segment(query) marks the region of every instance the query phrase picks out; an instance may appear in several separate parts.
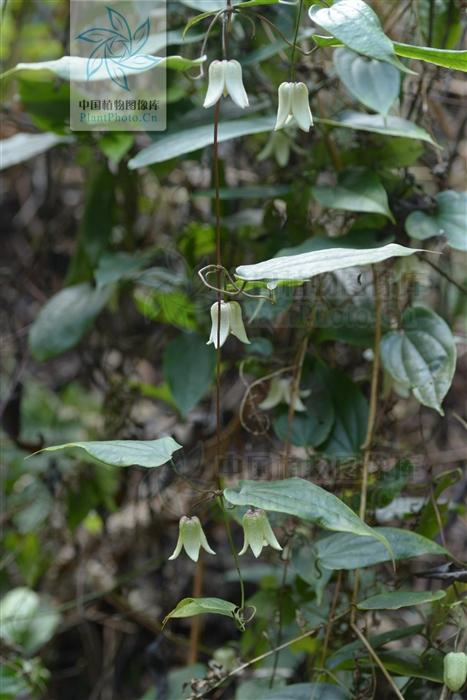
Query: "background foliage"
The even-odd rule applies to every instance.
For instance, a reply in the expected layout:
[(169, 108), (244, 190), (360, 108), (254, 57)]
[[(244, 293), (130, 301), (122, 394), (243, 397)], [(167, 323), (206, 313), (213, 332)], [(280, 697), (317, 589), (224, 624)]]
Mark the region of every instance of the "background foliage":
[[(340, 0), (334, 3), (303, 1), (297, 26), (298, 5), (262, 0), (239, 3), (229, 30), (229, 58), (239, 59), (251, 105), (244, 112), (223, 99), (219, 124), (220, 238), (223, 265), (232, 273), (241, 265), (247, 292), (274, 299), (240, 298), (250, 345), (230, 337), (219, 356), (207, 342), (215, 293), (202, 284), (197, 271), (216, 260), (215, 179), (213, 175), (213, 110), (202, 109), (208, 78), (195, 79), (202, 43), (213, 15), (198, 15), (226, 7), (222, 0), (181, 0), (168, 3), (167, 53), (179, 58), (168, 63), (169, 128), (165, 134), (69, 132), (69, 87), (62, 70), (68, 50), (68, 2), (3, 1), (2, 33), (2, 191), (4, 307), (2, 311), (2, 552), (0, 560), (0, 699), (29, 698), (176, 700), (192, 697), (279, 700), (404, 697), (408, 699), (449, 697), (443, 678), (443, 655), (466, 648), (465, 397), (466, 220), (465, 167), (465, 6), (458, 0), (372, 1)], [(279, 83), (289, 80), (291, 60), (298, 80), (308, 85), (315, 125), (308, 135), (292, 127), (273, 133)], [(263, 550), (259, 561), (247, 554), (240, 562), (246, 601), (242, 609), (234, 555), (242, 546), (241, 518), (251, 505), (265, 509), (284, 551)], [(198, 515), (217, 556), (169, 561), (183, 514)], [(279, 265), (282, 280), (296, 264), (300, 279), (270, 290), (253, 276), (251, 265), (266, 260), (263, 280)], [(424, 252), (370, 265), (392, 243)], [(290, 388), (271, 408), (260, 408), (278, 377)], [(221, 57), (219, 22), (206, 42), (207, 62)], [(329, 272), (312, 277), (320, 250)], [(364, 265), (348, 268), (344, 263), (364, 249)], [(67, 443), (67, 447), (24, 459), (43, 447)], [(216, 419), (215, 374), (219, 373), (220, 421)], [(301, 254), (311, 257), (278, 262), (273, 258)], [(305, 411), (290, 408), (299, 396)], [(298, 50), (290, 46), (298, 26)]]

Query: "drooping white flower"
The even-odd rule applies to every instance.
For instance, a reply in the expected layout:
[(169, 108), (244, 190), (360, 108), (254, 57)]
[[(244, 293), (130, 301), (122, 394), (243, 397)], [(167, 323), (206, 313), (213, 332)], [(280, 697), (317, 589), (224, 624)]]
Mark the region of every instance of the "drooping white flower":
[(216, 349), (224, 344), (229, 334), (230, 333), (246, 344), (250, 343), (246, 333), (242, 317), (242, 312), (240, 304), (234, 301), (227, 302), (221, 301), (220, 308), (220, 313), (219, 346), (218, 343), (218, 333), (219, 305), (216, 301), (211, 307), (211, 312), (212, 326), (209, 340), (207, 344), (213, 344)]
[(214, 60), (209, 67), (209, 72), (208, 87), (203, 107), (209, 108), (218, 102), (221, 97), (230, 95), (232, 99), (239, 107), (243, 109), (249, 105), (248, 96), (243, 85), (242, 70), (240, 63), (235, 60)]
[(183, 547), (187, 554), (193, 561), (197, 562), (199, 557), (199, 552), (201, 547), (208, 553), (215, 555), (215, 553), (211, 548), (208, 543), (200, 522), (199, 518), (195, 516), (191, 517), (184, 516), (180, 519), (179, 526), (179, 533), (176, 547), (173, 553), (168, 560), (173, 560), (177, 558), (181, 552)]
[(265, 510), (251, 508), (244, 515), (242, 521), (244, 532), (244, 544), (242, 550), (238, 553), (241, 555), (245, 554), (249, 546), (250, 547), (256, 559), (260, 555), (263, 547), (270, 545), (274, 550), (282, 551), (282, 548), (277, 540), (275, 535), (270, 525)]
[(302, 82), (284, 82), (279, 86), (278, 93), (278, 109), (275, 130), (281, 129), (294, 120), (303, 131), (308, 132), (313, 124), (313, 119), (309, 104), (309, 95), (307, 86)]
[(272, 156), (273, 156), (280, 167), (285, 167), (289, 161), (291, 146), (291, 142), (289, 137), (283, 133), (279, 132), (273, 132), (268, 141), (257, 157), (258, 161), (262, 161)]
[[(274, 377), (271, 382), (269, 391), (265, 399), (259, 404), (259, 408), (266, 410), (273, 408), (283, 402), (289, 405), (291, 404), (292, 396), (292, 391), (293, 381), (291, 377)], [(293, 407), (295, 411), (305, 411), (306, 407), (300, 399), (310, 396), (310, 390), (301, 390), (295, 397)]]

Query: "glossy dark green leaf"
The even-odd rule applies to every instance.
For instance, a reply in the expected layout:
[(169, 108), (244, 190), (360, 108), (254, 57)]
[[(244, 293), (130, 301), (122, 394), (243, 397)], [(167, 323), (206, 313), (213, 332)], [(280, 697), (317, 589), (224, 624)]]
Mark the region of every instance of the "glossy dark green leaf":
[(361, 447), (366, 435), (368, 415), (368, 403), (359, 388), (346, 375), (339, 371), (322, 368), (322, 374), (334, 406), (334, 422), (327, 440), (319, 446), (319, 450), (327, 455), (341, 459), (345, 459), (359, 454)]
[[(380, 653), (380, 658), (389, 672), (397, 676), (419, 678), (436, 682), (441, 684), (443, 680), (443, 653), (432, 649), (423, 654), (407, 649), (398, 651), (385, 651)], [(369, 661), (372, 665), (375, 662)]]
[(400, 87), (400, 71), (391, 64), (373, 59), (368, 59), (348, 49), (341, 48), (334, 50), (333, 59), (337, 74), (349, 92), (358, 100), (370, 109), (383, 115), (387, 115), (391, 107), (399, 95)]
[(389, 208), (387, 194), (378, 176), (370, 170), (359, 168), (354, 168), (346, 171), (341, 174), (335, 186), (317, 185), (312, 188), (313, 195), (318, 202), (325, 207), (350, 211), (356, 211), (382, 214), (394, 222), (394, 218)]
[(354, 51), (369, 57), (392, 64), (403, 70), (403, 66), (396, 57), (392, 41), (385, 35), (378, 17), (369, 5), (361, 0), (339, 0), (330, 7), (322, 7), (316, 4), (312, 5), (309, 11), (310, 19)]
[(194, 334), (183, 334), (168, 343), (164, 351), (163, 362), (163, 370), (164, 376), (170, 388), (174, 402), (184, 417), (193, 408), (209, 389), (213, 380), (216, 361), (216, 356), (212, 346), (206, 346), (206, 339)]
[(238, 506), (252, 506), (269, 511), (284, 513), (314, 522), (323, 528), (338, 531), (350, 532), (360, 536), (375, 538), (387, 545), (386, 538), (367, 525), (342, 501), (333, 494), (310, 482), (300, 478), (290, 478), (277, 481), (241, 481), (237, 487), (225, 489), (224, 496), (228, 502)]
[(432, 310), (424, 307), (414, 307), (408, 309), (403, 316), (400, 330), (389, 332), (383, 336), (381, 344), (381, 357), (385, 369), (398, 384), (411, 391), (420, 403), (436, 410), (443, 416), (441, 404), (451, 384), (456, 364), (456, 347), (452, 333), (446, 322)]
[(170, 435), (154, 440), (126, 440), (104, 441), (71, 442), (45, 448), (40, 452), (52, 452), (77, 449), (84, 450), (88, 455), (102, 464), (119, 467), (137, 466), (152, 468), (161, 466), (170, 460), (174, 452), (182, 448)]
[(397, 610), (404, 607), (409, 607), (428, 603), (432, 603), (444, 598), (446, 594), (444, 590), (440, 590), (435, 592), (427, 591), (399, 591), (384, 593), (372, 596), (361, 601), (356, 606), (362, 610)]
[[(332, 670), (340, 668), (353, 668), (361, 656), (368, 656), (368, 652), (360, 640), (357, 640), (343, 646), (329, 658), (326, 663), (326, 667)], [(399, 627), (392, 630), (376, 635), (370, 636), (368, 640), (373, 649), (378, 649), (391, 641), (395, 641), (419, 634), (425, 629), (423, 624)]]
[(451, 190), (446, 190), (435, 196), (436, 206), (435, 211), (429, 212), (416, 210), (410, 213), (405, 222), (406, 231), (411, 237), (422, 240), (436, 236), (444, 236), (451, 247), (463, 251), (467, 251), (467, 192), (458, 192)]
[(32, 353), (36, 359), (43, 361), (60, 354), (74, 347), (90, 329), (95, 319), (103, 309), (108, 300), (111, 291), (109, 287), (95, 289), (86, 282), (63, 289), (50, 299), (40, 311), (30, 330), (29, 339), (29, 345)]
[[(390, 561), (391, 557), (382, 543), (375, 540), (370, 540), (362, 547), (360, 538), (351, 533), (340, 533), (325, 537), (317, 541), (313, 548), (317, 561), (317, 565), (326, 569), (341, 570), (352, 570), (375, 565), (383, 562)], [(391, 546), (396, 560), (408, 559), (424, 555), (436, 555), (447, 556), (448, 552), (439, 544), (414, 532), (407, 530), (395, 528), (384, 527), (373, 529), (384, 536)]]

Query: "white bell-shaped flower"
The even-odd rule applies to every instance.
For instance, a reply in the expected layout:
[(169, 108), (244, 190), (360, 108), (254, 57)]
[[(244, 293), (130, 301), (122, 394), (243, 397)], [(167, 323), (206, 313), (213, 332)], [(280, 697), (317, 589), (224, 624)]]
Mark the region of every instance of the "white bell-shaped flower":
[(173, 553), (168, 560), (173, 560), (177, 558), (183, 548), (191, 559), (196, 562), (198, 561), (200, 548), (211, 554), (215, 555), (215, 553), (211, 548), (208, 543), (200, 522), (199, 518), (195, 516), (191, 517), (184, 516), (180, 519), (179, 526), (179, 533), (176, 547)]
[(307, 86), (302, 82), (284, 82), (279, 86), (278, 93), (278, 109), (275, 130), (281, 129), (294, 120), (303, 131), (308, 132), (313, 124), (313, 119), (309, 104), (309, 95)]
[(210, 64), (209, 71), (208, 87), (203, 107), (209, 108), (218, 102), (221, 97), (230, 95), (235, 104), (243, 109), (249, 105), (248, 96), (243, 85), (242, 68), (239, 62), (235, 60), (215, 60)]
[(246, 344), (250, 343), (246, 333), (243, 321), (241, 307), (239, 303), (234, 301), (227, 302), (221, 301), (220, 308), (220, 318), (219, 339), (218, 336), (219, 314), (219, 305), (216, 301), (211, 307), (211, 312), (212, 326), (209, 340), (207, 344), (213, 344), (216, 349), (224, 344), (229, 334), (233, 335)]
[[(271, 382), (269, 391), (265, 399), (259, 404), (259, 408), (266, 410), (273, 408), (281, 403), (291, 404), (292, 398), (292, 389), (293, 381), (291, 377), (274, 377)], [(295, 396), (293, 405), (294, 411), (306, 411), (306, 407), (300, 399), (310, 396), (310, 390), (302, 390)]]
[(242, 522), (244, 533), (244, 544), (242, 550), (238, 553), (241, 555), (245, 554), (249, 546), (257, 559), (263, 548), (269, 545), (275, 550), (282, 551), (282, 548), (277, 540), (268, 520), (265, 510), (251, 508), (247, 511), (243, 517)]

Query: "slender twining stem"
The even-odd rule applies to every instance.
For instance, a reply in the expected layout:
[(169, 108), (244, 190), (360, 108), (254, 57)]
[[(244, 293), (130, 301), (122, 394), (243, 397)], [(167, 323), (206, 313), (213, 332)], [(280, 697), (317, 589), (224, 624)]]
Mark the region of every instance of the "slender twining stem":
[[(192, 619), (190, 633), (190, 641), (187, 660), (188, 666), (196, 663), (198, 656), (199, 645), (201, 629), (201, 616), (196, 616)], [(202, 554), (200, 551), (200, 556), (196, 564), (193, 586), (193, 598), (197, 598), (202, 596), (203, 578), (203, 572), (204, 568)]]
[[(380, 348), (382, 328), (381, 312), (382, 313), (378, 274), (375, 266), (372, 267), (375, 304), (375, 328), (373, 352), (373, 359), (371, 380), (369, 408), (366, 436), (362, 446), (363, 456), (360, 495), (360, 501), (359, 516), (364, 522), (366, 515), (369, 469), (370, 461), (377, 416), (377, 409), (379, 382), (380, 360)], [(359, 570), (356, 568), (352, 601), (351, 623), (354, 624), (356, 615), (356, 603), (358, 595), (359, 585)]]
[(222, 294), (221, 289), (222, 275), (221, 234), (221, 213), (220, 190), (220, 173), (218, 143), (219, 115), (220, 111), (220, 101), (215, 105), (214, 119), (213, 171), (215, 194), (215, 225), (216, 247), (217, 285), (217, 301), (218, 309), (216, 334), (217, 332), (216, 369), (216, 446), (215, 469), (215, 476), (218, 488), (221, 489), (220, 474), (221, 448), (220, 442), (221, 422), (221, 400), (220, 393), (221, 356), (220, 339)]
[(240, 608), (243, 612), (245, 605), (245, 595), (244, 582), (241, 570), (239, 559), (232, 536), (231, 527), (229, 517), (224, 504), (222, 496), (219, 499), (219, 503), (224, 519), (227, 536), (237, 572), (239, 578), (241, 601)]
[(273, 688), (278, 665), (279, 656), (279, 652), (278, 648), (280, 647), (282, 641), (283, 621), (283, 611), (282, 598), (286, 583), (289, 561), (288, 555), (284, 560), (284, 564), (282, 577), (281, 586), (278, 592), (279, 594), (279, 617), (276, 641), (276, 652), (274, 657), (273, 666), (269, 687)]
[(386, 669), (383, 663), (369, 642), (356, 625), (352, 624), (351, 626), (354, 632), (368, 652), (369, 654), (376, 663), (380, 669), (390, 685), (396, 696), (400, 700), (404, 700), (402, 695), (391, 676)]
[[(210, 693), (231, 678), (253, 665), (283, 650), (290, 646), (303, 640), (319, 631), (323, 625), (321, 624), (296, 637), (285, 642), (271, 650), (260, 655), (242, 664), (234, 669), (230, 672), (216, 684), (210, 688)], [(349, 610), (346, 610), (334, 618), (333, 622), (343, 618), (348, 614)]]
[(301, 17), (303, 5), (303, 0), (300, 0), (299, 3), (297, 14), (295, 29), (292, 48), (291, 55), (290, 79), (290, 83), (295, 81), (296, 67), (296, 50), (297, 44), (300, 25)]
[(320, 668), (324, 669), (327, 653), (333, 627), (334, 617), (339, 598), (342, 579), (342, 571), (339, 571), (331, 604), (331, 607), (325, 633), (320, 662)]

